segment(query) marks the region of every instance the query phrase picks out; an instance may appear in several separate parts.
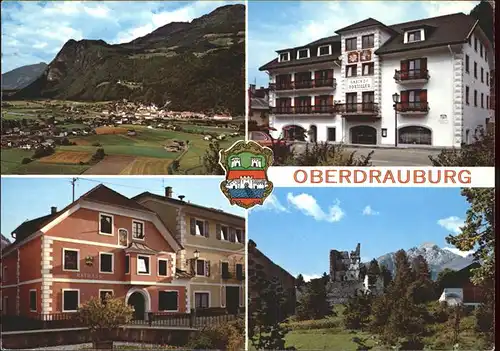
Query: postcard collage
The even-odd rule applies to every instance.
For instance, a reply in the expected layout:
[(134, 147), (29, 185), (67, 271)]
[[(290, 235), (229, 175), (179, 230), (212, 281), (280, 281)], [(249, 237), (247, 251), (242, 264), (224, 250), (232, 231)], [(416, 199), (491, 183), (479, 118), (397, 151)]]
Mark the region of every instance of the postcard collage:
[(238, 351), (289, 350), (375, 351), (394, 350), (495, 350), (495, 80), (495, 1), (264, 1), (9, 1), (1, 2), (1, 170), (0, 349), (5, 350), (219, 350)]

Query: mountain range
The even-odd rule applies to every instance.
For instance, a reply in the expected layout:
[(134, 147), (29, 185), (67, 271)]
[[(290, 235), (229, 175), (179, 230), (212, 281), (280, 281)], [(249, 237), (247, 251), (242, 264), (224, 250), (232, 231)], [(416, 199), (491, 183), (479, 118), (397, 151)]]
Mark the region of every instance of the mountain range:
[(24, 88), (30, 84), (42, 75), (44, 71), (47, 67), (47, 63), (41, 62), (37, 64), (23, 66), (7, 72), (1, 75), (1, 90), (15, 90)]
[(243, 115), (245, 107), (245, 6), (239, 4), (220, 7), (208, 14), (189, 22), (172, 22), (128, 43), (111, 45), (102, 40), (68, 40), (39, 77), (9, 98), (14, 99), (42, 98), (93, 101), (103, 101), (125, 99), (136, 101), (151, 102), (161, 105), (168, 104), (169, 109), (210, 112), (226, 112), (236, 115)]
[[(440, 272), (447, 268), (454, 270), (459, 270), (467, 266), (473, 262), (473, 258), (471, 254), (464, 257), (442, 248), (432, 243), (424, 243), (419, 247), (415, 247), (405, 250), (410, 260), (410, 261), (418, 255), (422, 255), (428, 263), (432, 278), (436, 279), (439, 272)], [(394, 258), (394, 251), (380, 256), (377, 260), (381, 266), (384, 265), (394, 274), (395, 269)]]

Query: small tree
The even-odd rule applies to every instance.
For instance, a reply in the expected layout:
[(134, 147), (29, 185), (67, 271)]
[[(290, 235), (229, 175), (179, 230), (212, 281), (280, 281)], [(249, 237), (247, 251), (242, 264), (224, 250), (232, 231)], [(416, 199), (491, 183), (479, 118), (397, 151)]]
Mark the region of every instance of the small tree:
[(332, 309), (327, 297), (326, 285), (325, 284), (325, 279), (323, 278), (312, 279), (306, 286), (300, 298), (298, 307), (297, 308), (297, 317), (302, 320), (315, 319), (321, 319), (332, 314)]
[(108, 293), (103, 301), (100, 297), (93, 297), (83, 305), (81, 307), (78, 312), (78, 319), (83, 323), (89, 327), (94, 341), (94, 348), (98, 349), (103, 348), (105, 349), (112, 348), (112, 341), (106, 340), (109, 333), (117, 328), (121, 325), (127, 324), (131, 321), (134, 309), (127, 305), (123, 299), (113, 298)]
[(220, 166), (219, 161), (219, 153), (221, 149), (220, 145), (218, 141), (214, 141), (210, 143), (203, 157), (203, 165), (205, 172), (204, 174), (211, 175), (224, 175), (224, 169)]

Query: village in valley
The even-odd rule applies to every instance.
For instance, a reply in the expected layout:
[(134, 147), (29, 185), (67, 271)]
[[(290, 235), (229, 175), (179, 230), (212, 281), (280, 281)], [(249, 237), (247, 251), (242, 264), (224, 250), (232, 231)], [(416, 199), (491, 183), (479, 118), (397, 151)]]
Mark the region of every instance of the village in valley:
[(81, 174), (86, 172), (93, 174), (182, 174), (203, 174), (203, 159), (205, 152), (213, 141), (218, 142), (221, 148), (229, 146), (244, 135), (244, 119), (233, 117), (227, 113), (179, 111), (170, 111), (167, 103), (163, 106), (123, 100), (111, 102), (81, 102), (46, 100), (2, 101), (2, 138), (1, 142), (2, 174)]

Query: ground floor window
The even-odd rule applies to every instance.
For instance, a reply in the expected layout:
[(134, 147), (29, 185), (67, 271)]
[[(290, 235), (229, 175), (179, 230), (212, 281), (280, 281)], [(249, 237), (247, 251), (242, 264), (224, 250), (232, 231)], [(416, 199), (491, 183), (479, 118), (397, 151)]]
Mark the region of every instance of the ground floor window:
[(62, 294), (63, 306), (62, 312), (75, 312), (78, 310), (79, 302), (79, 290), (63, 290)]
[(432, 145), (432, 133), (430, 129), (424, 127), (416, 126), (409, 126), (400, 128), (398, 133), (399, 135), (399, 143), (404, 144), (409, 144)]
[(99, 296), (103, 305), (106, 301), (107, 296), (112, 297), (114, 292), (112, 291), (114, 290), (99, 290)]
[(37, 293), (36, 289), (34, 289), (29, 291), (29, 299), (30, 311), (35, 312), (37, 311)]
[(334, 127), (328, 127), (327, 130), (327, 141), (335, 142), (336, 140), (336, 128)]
[(178, 309), (178, 292), (176, 291), (160, 291), (159, 294), (159, 310), (162, 311), (177, 311)]
[(195, 292), (195, 308), (208, 308), (209, 306), (209, 293), (207, 292)]
[(374, 127), (368, 126), (355, 126), (350, 129), (351, 135), (351, 143), (356, 144), (368, 144), (373, 145), (377, 144), (377, 131)]

